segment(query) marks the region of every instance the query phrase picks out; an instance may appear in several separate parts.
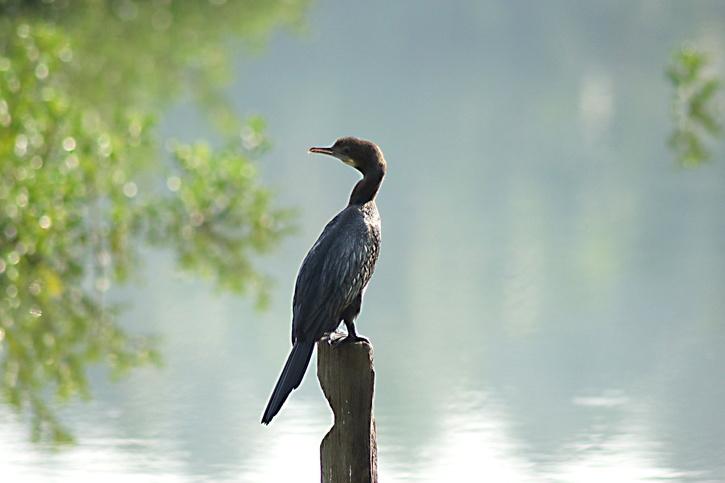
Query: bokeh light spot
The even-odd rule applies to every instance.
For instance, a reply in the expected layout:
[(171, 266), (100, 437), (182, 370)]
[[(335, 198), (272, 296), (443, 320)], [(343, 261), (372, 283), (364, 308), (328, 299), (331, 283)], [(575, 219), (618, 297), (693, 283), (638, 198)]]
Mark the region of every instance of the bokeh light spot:
[(170, 191), (175, 192), (179, 190), (181, 186), (181, 179), (176, 176), (172, 176), (168, 178), (166, 183), (167, 187)]
[(76, 141), (73, 137), (69, 136), (62, 141), (62, 146), (65, 151), (70, 152), (76, 149)]
[(130, 198), (132, 198), (136, 196), (138, 192), (138, 190), (137, 185), (133, 182), (126, 182), (123, 187), (123, 191), (124, 195)]
[(42, 229), (46, 230), (50, 228), (52, 226), (52, 222), (51, 218), (47, 215), (44, 215), (40, 217), (39, 221), (39, 225)]

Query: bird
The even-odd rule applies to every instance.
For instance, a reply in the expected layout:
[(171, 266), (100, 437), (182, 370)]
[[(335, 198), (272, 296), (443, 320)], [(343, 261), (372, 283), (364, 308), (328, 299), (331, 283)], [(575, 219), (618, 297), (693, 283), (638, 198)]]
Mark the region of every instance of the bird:
[(381, 221), (375, 200), (386, 173), (387, 166), (382, 150), (373, 142), (353, 137), (338, 138), (331, 147), (311, 147), (308, 152), (332, 156), (359, 171), (364, 176), (356, 184), (351, 192), (347, 206), (328, 223), (305, 257), (298, 272), (294, 291), (292, 313), (292, 348), (272, 393), (262, 418), (262, 424), (268, 425), (279, 411), (291, 392), (300, 385), (309, 363), (316, 342), (326, 335), (335, 331), (342, 320), (347, 328), (347, 337), (337, 340), (336, 344), (352, 343), (367, 340), (356, 332), (355, 321), (361, 309), (363, 295), (373, 274), (380, 250), (381, 236)]

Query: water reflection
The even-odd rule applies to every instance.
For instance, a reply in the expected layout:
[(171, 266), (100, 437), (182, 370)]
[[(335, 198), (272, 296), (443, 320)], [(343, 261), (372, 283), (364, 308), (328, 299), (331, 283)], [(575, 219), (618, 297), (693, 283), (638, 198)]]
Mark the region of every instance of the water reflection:
[[(292, 21), (302, 8), (296, 2), (268, 2), (252, 5), (208, 3), (84, 2), (26, 2), (10, 0), (0, 4), (0, 156), (2, 160), (0, 234), (0, 389), (4, 401), (29, 416), (34, 440), (70, 441), (72, 435), (57, 419), (53, 405), (77, 397), (90, 398), (89, 366), (100, 363), (115, 377), (131, 368), (160, 359), (154, 343), (149, 338), (132, 335), (116, 323), (119, 302), (106, 294), (113, 282), (126, 282), (140, 265), (139, 244), (147, 243), (172, 249), (181, 268), (214, 279), (221, 288), (253, 292), (263, 303), (268, 285), (252, 259), (269, 250), (288, 228), (288, 215), (273, 206), (270, 193), (259, 183), (253, 162), (266, 147), (261, 119), (242, 121), (226, 107), (215, 89), (226, 68), (226, 43), (234, 36), (255, 44), (274, 26)], [(216, 151), (203, 144), (170, 143), (166, 162), (159, 162), (159, 143), (152, 119), (174, 98), (189, 88), (229, 141)]]

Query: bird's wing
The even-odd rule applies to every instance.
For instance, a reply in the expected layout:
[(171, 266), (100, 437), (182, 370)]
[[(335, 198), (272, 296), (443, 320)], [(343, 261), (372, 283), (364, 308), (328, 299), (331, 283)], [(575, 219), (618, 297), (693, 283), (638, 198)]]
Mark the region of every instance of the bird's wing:
[(355, 213), (345, 210), (332, 220), (326, 227), (307, 255), (300, 269), (297, 279), (293, 304), (293, 317), (292, 338), (293, 342), (298, 338), (305, 340), (316, 340), (325, 332), (333, 330), (339, 322), (338, 318), (343, 309), (349, 305), (369, 280), (368, 239), (368, 228)]

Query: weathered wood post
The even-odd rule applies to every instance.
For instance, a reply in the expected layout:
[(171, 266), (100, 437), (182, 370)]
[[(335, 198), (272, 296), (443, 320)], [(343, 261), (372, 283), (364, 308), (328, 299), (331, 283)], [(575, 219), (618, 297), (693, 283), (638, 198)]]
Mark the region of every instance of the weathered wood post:
[(373, 348), (369, 343), (363, 342), (344, 344), (334, 347), (329, 344), (328, 338), (323, 338), (317, 345), (318, 362), (317, 373), (320, 384), (334, 414), (334, 425), (323, 439), (320, 447), (321, 469), (321, 483), (377, 483), (377, 455), (375, 422), (372, 411), (375, 376), (373, 364)]

